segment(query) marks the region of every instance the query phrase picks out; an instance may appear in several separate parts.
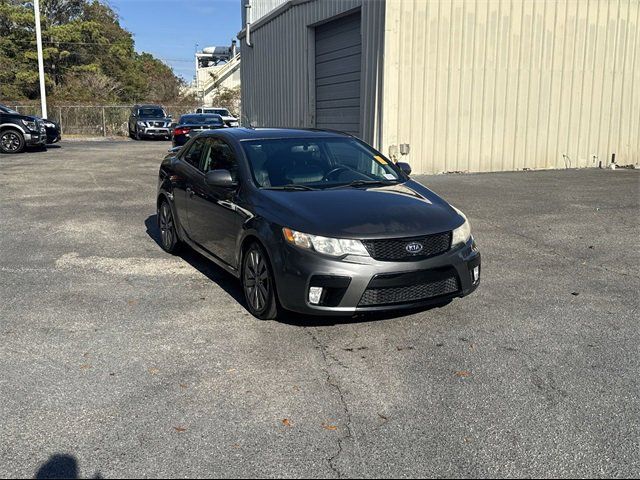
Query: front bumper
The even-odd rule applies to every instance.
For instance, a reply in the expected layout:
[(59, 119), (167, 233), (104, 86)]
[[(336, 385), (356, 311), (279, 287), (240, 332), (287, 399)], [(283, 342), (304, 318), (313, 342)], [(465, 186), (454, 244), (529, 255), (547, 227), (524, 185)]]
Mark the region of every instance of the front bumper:
[(59, 130), (51, 128), (47, 128), (46, 133), (46, 143), (49, 144), (53, 144), (59, 142), (61, 139), (61, 135)]
[(46, 145), (47, 138), (45, 131), (31, 131), (24, 134), (25, 144), (30, 147), (37, 146), (41, 146)]
[(169, 128), (159, 127), (146, 127), (144, 128), (140, 127), (140, 132), (143, 136), (154, 137), (171, 137), (171, 132)]
[[(468, 295), (479, 286), (480, 280), (481, 257), (472, 238), (466, 245), (452, 249), (442, 255), (418, 261), (379, 261), (369, 257), (347, 257), (341, 261), (284, 244), (280, 250), (282, 257), (274, 260), (274, 270), (280, 303), (286, 309), (301, 313), (320, 315), (347, 315), (363, 312), (417, 308), (445, 302), (451, 299)], [(309, 303), (309, 288), (313, 286), (323, 287), (323, 296), (320, 304)], [(475, 268), (477, 279), (472, 276)]]

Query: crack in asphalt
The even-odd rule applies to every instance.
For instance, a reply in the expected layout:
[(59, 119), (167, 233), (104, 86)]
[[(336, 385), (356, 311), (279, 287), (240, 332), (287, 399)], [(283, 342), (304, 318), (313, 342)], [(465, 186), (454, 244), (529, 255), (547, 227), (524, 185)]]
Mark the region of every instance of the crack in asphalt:
[(330, 364), (329, 359), (333, 360), (336, 364), (343, 368), (348, 369), (348, 367), (341, 362), (333, 355), (327, 352), (327, 348), (318, 338), (313, 332), (308, 330), (310, 336), (314, 342), (322, 357), (325, 367), (322, 369), (326, 376), (326, 383), (332, 387), (336, 392), (343, 409), (346, 416), (346, 423), (344, 429), (346, 433), (338, 438), (338, 448), (336, 453), (326, 460), (331, 470), (336, 474), (338, 478), (342, 478), (343, 474), (336, 465), (337, 461), (342, 454), (344, 449), (344, 443), (355, 439), (351, 426), (352, 422), (352, 418), (343, 390), (333, 375), (329, 372)]

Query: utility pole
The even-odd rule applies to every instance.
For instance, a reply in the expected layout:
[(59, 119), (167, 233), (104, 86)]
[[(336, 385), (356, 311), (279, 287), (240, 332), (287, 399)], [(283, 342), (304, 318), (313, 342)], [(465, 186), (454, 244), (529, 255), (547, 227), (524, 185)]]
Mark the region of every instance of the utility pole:
[(47, 106), (45, 84), (44, 67), (43, 58), (40, 13), (39, 0), (34, 0), (34, 8), (36, 32), (37, 48), (38, 62), (39, 74), (42, 118), (45, 119), (48, 117), (47, 112)]

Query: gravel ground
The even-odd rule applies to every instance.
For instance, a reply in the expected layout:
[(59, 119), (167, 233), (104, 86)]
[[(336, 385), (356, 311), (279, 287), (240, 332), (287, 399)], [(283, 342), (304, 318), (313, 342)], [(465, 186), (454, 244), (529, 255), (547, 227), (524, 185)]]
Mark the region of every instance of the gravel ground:
[(13, 477), (219, 477), (637, 477), (640, 473), (640, 330), (638, 323), (640, 280), (640, 171), (577, 170), (416, 177), (467, 213), (483, 256), (483, 283), (475, 294), (438, 309), (374, 317), (322, 319), (291, 315), (280, 322), (260, 322), (247, 313), (237, 281), (193, 252), (171, 257), (158, 247), (154, 203), (157, 169), (168, 142), (69, 142), (43, 152), (0, 157), (0, 420), (0, 477)]

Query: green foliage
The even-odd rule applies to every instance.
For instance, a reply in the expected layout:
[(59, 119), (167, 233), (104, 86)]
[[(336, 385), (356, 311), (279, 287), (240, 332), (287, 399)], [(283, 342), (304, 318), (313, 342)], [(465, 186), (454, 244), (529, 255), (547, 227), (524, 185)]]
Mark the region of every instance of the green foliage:
[[(169, 67), (148, 53), (136, 54), (132, 34), (121, 27), (116, 13), (102, 0), (41, 0), (41, 13), (44, 63), (47, 89), (52, 101), (61, 100), (67, 102), (121, 102), (150, 101), (164, 103), (183, 100), (180, 96), (180, 89), (183, 83)], [(31, 0), (0, 0), (0, 98), (15, 100), (38, 99), (39, 87), (33, 5)]]

